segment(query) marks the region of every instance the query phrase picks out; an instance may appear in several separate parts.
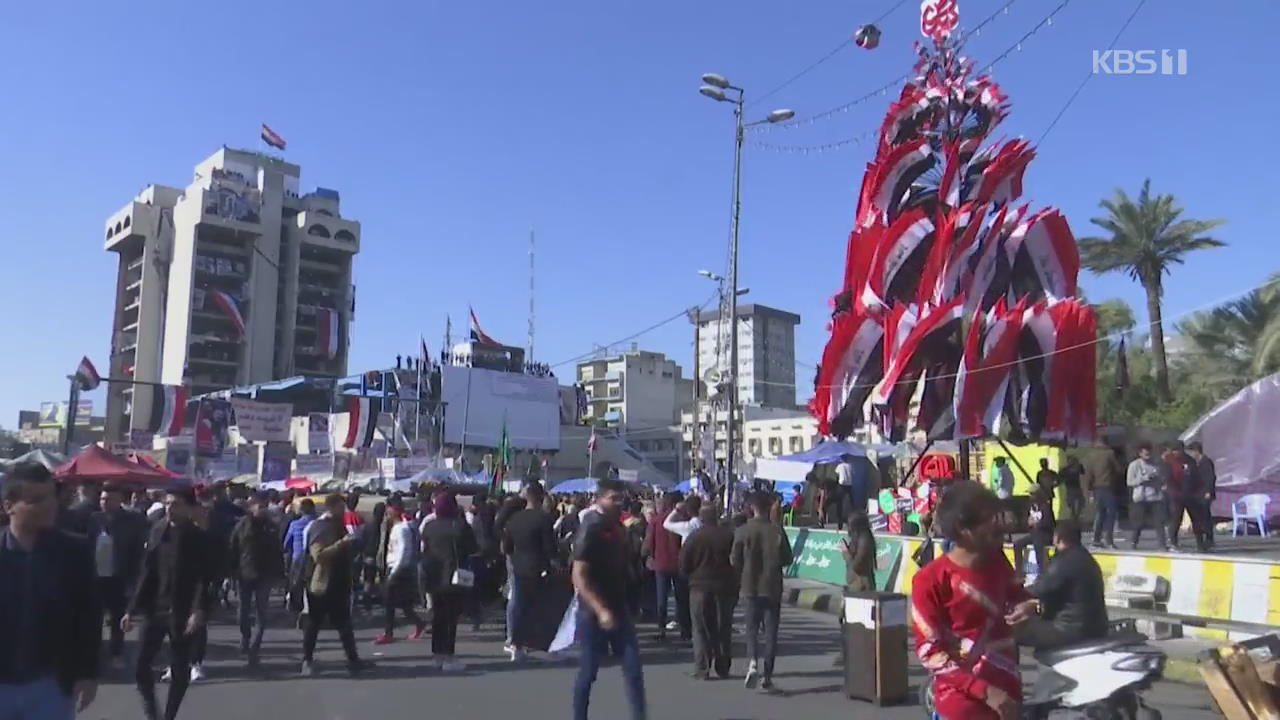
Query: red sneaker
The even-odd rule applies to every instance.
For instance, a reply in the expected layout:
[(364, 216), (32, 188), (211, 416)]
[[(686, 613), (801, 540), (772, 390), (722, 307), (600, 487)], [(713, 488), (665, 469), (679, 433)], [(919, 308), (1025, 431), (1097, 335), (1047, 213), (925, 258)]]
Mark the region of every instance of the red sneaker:
[(410, 640), (420, 640), (424, 635), (428, 626), (424, 623), (418, 625), (413, 633), (409, 637)]
[(393, 643), (395, 641), (393, 636), (384, 633), (378, 636), (373, 642), (374, 645), (385, 645)]

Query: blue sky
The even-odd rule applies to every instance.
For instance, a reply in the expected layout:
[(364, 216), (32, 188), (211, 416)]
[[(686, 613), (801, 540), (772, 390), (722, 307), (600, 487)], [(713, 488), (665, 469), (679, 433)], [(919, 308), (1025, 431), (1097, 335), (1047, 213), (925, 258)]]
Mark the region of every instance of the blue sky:
[[(632, 333), (706, 299), (713, 289), (695, 270), (725, 266), (732, 151), (731, 110), (697, 95), (700, 74), (719, 71), (757, 95), (780, 83), (895, 3), (891, 0), (564, 2), (251, 3), (228, 0), (215, 5), (183, 3), (16, 3), (1, 12), (0, 51), (6, 112), (0, 115), (0, 205), (6, 220), (0, 258), (0, 297), (12, 343), (0, 355), (0, 426), (14, 427), (17, 410), (66, 397), (65, 379), (83, 353), (106, 367), (116, 262), (102, 247), (102, 222), (147, 183), (187, 184), (193, 165), (221, 145), (255, 147), (259, 123), (268, 122), (290, 142), (286, 157), (303, 167), (303, 185), (339, 188), (343, 214), (363, 222), (352, 370), (381, 364), (415, 347), (419, 331), (438, 350), (447, 312), (460, 327), (471, 302), (492, 336), (524, 345), (527, 325), (528, 231), (538, 235), (537, 359), (555, 364)], [(1224, 217), (1227, 248), (1202, 254), (1167, 282), (1166, 318), (1256, 284), (1280, 267), (1276, 252), (1278, 144), (1266, 138), (1277, 111), (1273, 47), (1280, 6), (1271, 0), (1233, 0), (1210, 8), (1190, 0), (1150, 0), (1117, 47), (1188, 49), (1188, 76), (1094, 77), (1040, 148), (1025, 180), (1028, 201), (1061, 207), (1081, 237), (1100, 197), (1152, 177), (1155, 190), (1177, 194), (1192, 217)], [(748, 146), (744, 166), (741, 274), (752, 300), (799, 313), (798, 357), (813, 364), (824, 342), (827, 299), (838, 286), (851, 214), (870, 147), (858, 144), (840, 151), (793, 155)], [(1128, 0), (1076, 0), (992, 72), (1014, 102), (1002, 133), (1038, 138), (1135, 5)], [(918, 4), (910, 0), (881, 23), (883, 44), (873, 52), (850, 47), (753, 110), (792, 106), (801, 117), (828, 110), (907, 71), (917, 31)], [(777, 144), (816, 145), (855, 136), (879, 125), (888, 101), (884, 97), (810, 126), (760, 137)], [(980, 63), (996, 56), (1049, 12), (1057, 0), (1018, 0), (967, 46)], [(691, 365), (692, 328), (676, 321), (638, 340)], [(1089, 298), (1124, 297), (1143, 315), (1141, 292), (1124, 277), (1083, 277)], [(961, 0), (962, 24), (974, 24), (1008, 0)]]

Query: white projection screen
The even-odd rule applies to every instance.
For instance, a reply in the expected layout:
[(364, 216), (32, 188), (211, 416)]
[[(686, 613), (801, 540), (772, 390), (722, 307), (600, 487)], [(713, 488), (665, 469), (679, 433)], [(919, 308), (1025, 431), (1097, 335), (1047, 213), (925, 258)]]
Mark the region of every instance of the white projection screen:
[(446, 443), (462, 445), (464, 434), (467, 446), (498, 447), (505, 423), (511, 447), (522, 450), (559, 450), (560, 395), (557, 379), (467, 367), (446, 365), (441, 368), (442, 400), (446, 403), (444, 435)]

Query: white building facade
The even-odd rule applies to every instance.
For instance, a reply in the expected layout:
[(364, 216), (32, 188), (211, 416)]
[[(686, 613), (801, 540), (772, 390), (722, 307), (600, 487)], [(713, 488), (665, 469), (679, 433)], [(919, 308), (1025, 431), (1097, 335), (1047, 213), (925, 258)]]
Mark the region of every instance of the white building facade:
[[(268, 155), (223, 147), (195, 167), (193, 181), (183, 189), (152, 184), (106, 221), (105, 249), (120, 256), (113, 316), (110, 376), (188, 387), (193, 394), (298, 375), (341, 377), (346, 375), (350, 329), (354, 316), (353, 260), (360, 247), (360, 224), (341, 216), (338, 192), (321, 188), (304, 195), (300, 193), (300, 167)], [(107, 438), (120, 439), (150, 423), (152, 386), (112, 384), (108, 390)], [(242, 333), (234, 316), (238, 313), (244, 325)]]
[[(737, 307), (739, 344), (738, 400), (741, 405), (783, 408), (796, 408), (795, 341), (795, 328), (802, 321), (799, 315), (758, 304), (744, 304)], [(731, 328), (727, 322), (723, 322), (718, 311), (699, 313), (694, 321), (698, 326), (698, 373), (705, 373), (708, 368), (719, 367), (726, 378), (730, 356)]]

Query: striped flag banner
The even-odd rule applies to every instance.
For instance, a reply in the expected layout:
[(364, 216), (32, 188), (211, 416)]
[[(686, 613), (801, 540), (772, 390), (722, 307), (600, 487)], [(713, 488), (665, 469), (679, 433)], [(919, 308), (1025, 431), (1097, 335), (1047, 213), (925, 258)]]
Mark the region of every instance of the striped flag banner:
[(235, 326), (242, 340), (246, 334), (246, 325), (235, 298), (226, 292), (214, 290), (209, 290), (206, 297), (213, 301), (214, 305), (218, 307)]
[(374, 410), (371, 398), (353, 397), (348, 400), (348, 425), (347, 434), (342, 446), (346, 448), (361, 448), (370, 447), (373, 441), (377, 422), (377, 414)]
[(317, 312), (319, 329), (318, 330), (319, 347), (324, 356), (331, 360), (335, 358), (338, 352), (339, 344), (339, 330), (340, 320), (337, 310), (320, 308)]
[(97, 388), (101, 384), (101, 379), (99, 374), (95, 367), (88, 357), (84, 356), (80, 362), (75, 373), (75, 377), (82, 391), (90, 391)]
[(189, 391), (183, 386), (165, 385), (153, 388), (151, 413), (148, 430), (162, 437), (175, 437), (181, 434)]
[(261, 138), (266, 144), (279, 150), (285, 150), (287, 144), (284, 138), (263, 122), (261, 126)]

